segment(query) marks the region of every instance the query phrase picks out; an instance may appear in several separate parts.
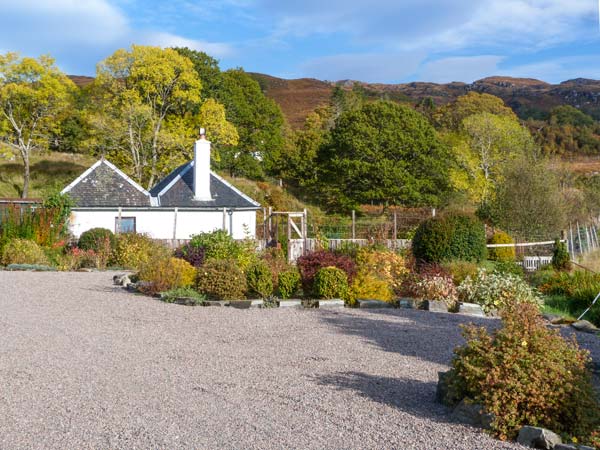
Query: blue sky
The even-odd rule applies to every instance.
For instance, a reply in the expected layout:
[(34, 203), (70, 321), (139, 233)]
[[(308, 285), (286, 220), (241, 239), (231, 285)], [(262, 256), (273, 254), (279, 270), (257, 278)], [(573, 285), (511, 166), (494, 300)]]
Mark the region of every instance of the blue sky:
[(117, 49), (136, 44), (168, 46), (186, 46), (205, 51), (218, 59), (222, 68), (237, 67), (287, 78), (311, 77), (329, 80), (354, 79), (372, 82), (396, 83), (416, 80), (439, 82), (462, 81), (469, 82), (491, 75), (530, 77), (553, 82), (579, 77), (600, 79), (600, 26), (597, 0), (306, 0), (300, 1), (270, 0), (169, 0), (0, 0), (0, 52), (15, 51), (31, 56), (50, 53), (68, 74), (94, 75), (96, 63)]

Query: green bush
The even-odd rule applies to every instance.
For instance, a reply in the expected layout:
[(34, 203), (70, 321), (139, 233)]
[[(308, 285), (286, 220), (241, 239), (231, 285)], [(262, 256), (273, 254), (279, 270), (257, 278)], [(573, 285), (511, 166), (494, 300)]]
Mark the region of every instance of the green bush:
[(233, 300), (245, 298), (245, 293), (247, 289), (246, 277), (235, 261), (229, 260), (209, 260), (199, 269), (197, 283), (198, 291), (203, 294), (212, 299), (221, 300)]
[(477, 264), (469, 261), (462, 261), (459, 260), (455, 261), (451, 261), (442, 263), (441, 267), (450, 274), (455, 285), (458, 286), (469, 276), (474, 277), (477, 275), (479, 268)]
[(160, 258), (152, 259), (143, 265), (138, 275), (139, 280), (149, 282), (142, 287), (142, 292), (151, 295), (177, 288), (186, 288), (194, 285), (196, 277), (196, 269), (185, 260), (173, 257), (158, 257)]
[(78, 248), (85, 250), (92, 250), (96, 252), (105, 248), (105, 243), (108, 239), (111, 250), (115, 245), (115, 237), (111, 230), (103, 228), (93, 228), (86, 231), (81, 234), (78, 243)]
[(523, 278), (525, 274), (523, 267), (513, 261), (495, 261), (493, 264), (493, 272), (501, 274), (509, 274), (517, 276)]
[(116, 236), (116, 242), (112, 262), (117, 266), (130, 269), (140, 269), (151, 260), (156, 260), (170, 256), (171, 252), (168, 248), (158, 241), (155, 241), (147, 235), (134, 233), (123, 233)]
[(314, 291), (318, 298), (328, 299), (339, 298), (344, 298), (347, 294), (349, 286), (347, 274), (342, 270), (335, 267), (326, 267), (318, 270), (314, 279)]
[[(490, 260), (499, 261), (514, 261), (516, 256), (515, 247), (498, 247), (488, 249), (488, 256)], [(489, 244), (514, 244), (514, 240), (506, 233), (501, 231), (496, 231), (490, 240)]]
[(267, 298), (273, 294), (273, 282), (271, 270), (267, 264), (263, 261), (258, 261), (247, 267), (246, 276), (248, 291), (251, 295), (257, 295), (262, 299)]
[(17, 264), (48, 265), (49, 261), (41, 247), (32, 240), (22, 239), (13, 239), (5, 245), (2, 251), (2, 256), (1, 260), (3, 265)]
[(566, 246), (564, 242), (562, 242), (557, 238), (554, 245), (552, 261), (552, 265), (556, 270), (561, 271), (567, 271), (571, 269), (571, 259)]
[(486, 248), (485, 230), (483, 225), (476, 217), (458, 214), (450, 214), (432, 218), (420, 224), (415, 233), (412, 243), (413, 254), (418, 262), (432, 263), (457, 260), (480, 262), (485, 258), (487, 253)]
[(490, 334), (484, 327), (466, 326), (463, 333), (467, 343), (456, 350), (449, 378), (449, 386), (446, 402), (455, 404), (464, 398), (483, 405), (487, 412), (493, 414), (492, 431), (502, 439), (514, 438), (522, 425), (538, 426), (550, 429), (558, 433), (574, 437), (583, 442), (589, 440), (591, 434), (600, 424), (600, 406), (593, 388), (589, 368), (590, 358), (588, 352), (580, 350), (575, 340), (568, 341), (561, 337), (560, 332), (548, 328), (534, 305), (522, 304), (506, 309), (502, 314), (503, 326)]
[(464, 301), (481, 305), (483, 310), (488, 313), (494, 310), (501, 310), (514, 307), (514, 305), (522, 303), (530, 303), (539, 308), (542, 304), (542, 300), (538, 293), (531, 288), (522, 278), (511, 274), (489, 273), (484, 269), (480, 269), (475, 278), (467, 277), (458, 288), (459, 297)]
[(294, 296), (299, 290), (301, 281), (301, 277), (298, 269), (294, 267), (280, 273), (278, 277), (278, 289), (279, 297), (283, 299), (288, 299)]
[(190, 287), (181, 287), (179, 288), (171, 289), (167, 291), (162, 293), (161, 298), (164, 302), (169, 303), (173, 303), (176, 299), (181, 298), (190, 298), (194, 300), (196, 304), (200, 304), (207, 299), (205, 295), (201, 294), (194, 289)]
[(216, 230), (212, 232), (202, 233), (192, 236), (188, 246), (204, 248), (204, 256), (205, 260), (211, 259), (216, 260), (234, 260), (240, 268), (244, 271), (257, 259), (255, 243), (250, 240), (245, 240), (241, 241), (235, 240), (224, 230)]

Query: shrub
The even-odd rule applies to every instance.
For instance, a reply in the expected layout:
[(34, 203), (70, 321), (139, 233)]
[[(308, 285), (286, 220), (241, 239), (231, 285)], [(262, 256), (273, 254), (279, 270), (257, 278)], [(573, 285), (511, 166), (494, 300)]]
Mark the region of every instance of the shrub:
[(501, 439), (514, 438), (521, 426), (527, 425), (543, 427), (585, 441), (599, 423), (599, 405), (591, 383), (591, 375), (587, 367), (590, 362), (589, 354), (579, 348), (575, 340), (569, 341), (562, 338), (558, 331), (548, 329), (535, 306), (530, 304), (520, 304), (502, 311), (503, 326), (490, 334), (485, 328), (471, 325), (464, 328), (463, 334), (468, 343), (455, 351), (446, 400), (453, 405), (464, 398), (484, 405), (486, 411), (493, 414), (492, 430)]
[[(539, 288), (541, 292), (547, 295), (563, 296), (566, 300), (563, 306), (570, 314), (577, 317), (589, 306), (600, 291), (600, 275), (581, 271), (577, 271), (571, 274), (564, 272), (554, 272), (551, 277), (545, 279)], [(598, 303), (586, 314), (585, 318), (600, 327), (600, 303)]]
[(208, 260), (198, 272), (198, 291), (208, 296), (209, 298), (219, 300), (227, 300), (244, 299), (247, 287), (245, 275), (237, 265), (235, 261), (229, 260)]
[(247, 287), (250, 294), (258, 295), (261, 298), (267, 298), (273, 294), (273, 284), (272, 275), (269, 266), (263, 261), (258, 261), (249, 266), (246, 272)]
[(285, 254), (282, 249), (273, 247), (271, 247), (264, 250), (260, 256), (260, 259), (266, 263), (271, 271), (273, 283), (273, 289), (276, 290), (278, 289), (279, 274), (286, 271), (290, 270), (291, 267), (288, 263)]
[(472, 277), (476, 276), (479, 268), (475, 263), (468, 261), (460, 261), (458, 260), (456, 261), (445, 262), (440, 265), (451, 276), (453, 281), (456, 286), (460, 285), (466, 278), (470, 276)]
[(457, 260), (473, 261), (478, 262), (486, 258), (486, 245), (484, 225), (474, 217), (457, 214), (448, 214), (448, 215), (432, 218), (420, 224), (415, 233), (412, 243), (413, 254), (418, 261), (427, 263)]
[(23, 239), (13, 239), (4, 246), (1, 260), (3, 265), (17, 264), (47, 265), (49, 262), (44, 252), (38, 244), (31, 240)]
[(336, 267), (326, 267), (318, 270), (314, 278), (314, 291), (318, 298), (328, 299), (339, 298), (343, 298), (347, 295), (348, 289), (348, 278), (346, 273), (342, 270)]
[(103, 228), (93, 228), (83, 232), (80, 236), (78, 243), (78, 247), (83, 250), (91, 250), (98, 251), (104, 249), (106, 240), (109, 241), (111, 250), (115, 245), (115, 237), (111, 230)]
[(161, 299), (167, 303), (173, 303), (176, 299), (181, 298), (189, 298), (194, 300), (196, 304), (201, 304), (207, 297), (199, 293), (194, 289), (190, 287), (179, 288), (171, 289), (162, 293)]
[(369, 272), (359, 271), (350, 287), (349, 296), (351, 300), (350, 303), (354, 303), (355, 300), (360, 299), (367, 299), (380, 300), (390, 302), (394, 300), (394, 292), (388, 282), (376, 276)]
[(74, 247), (67, 250), (65, 254), (60, 259), (59, 257), (58, 266), (59, 270), (64, 270), (68, 271), (77, 270), (83, 268), (98, 268), (97, 253), (93, 250), (83, 250), (77, 247)]
[[(516, 256), (515, 247), (497, 247), (488, 249), (488, 256), (490, 260), (499, 261), (514, 261)], [(514, 240), (506, 233), (501, 231), (496, 231), (490, 240), (489, 244), (514, 244)]]
[(552, 265), (556, 270), (561, 271), (567, 271), (571, 269), (571, 259), (566, 247), (565, 243), (560, 241), (559, 239), (556, 239), (554, 245), (552, 261)]
[(287, 299), (293, 297), (297, 293), (300, 287), (301, 279), (300, 274), (296, 268), (289, 268), (289, 269), (278, 274), (278, 290), (279, 296), (283, 299)]
[(461, 300), (481, 305), (483, 310), (488, 313), (494, 310), (501, 310), (519, 303), (529, 303), (534, 305), (539, 308), (542, 303), (540, 296), (521, 278), (511, 274), (489, 273), (484, 269), (480, 269), (475, 278), (467, 277), (458, 289)]
[[(385, 250), (379, 250), (363, 248), (356, 252), (356, 258), (358, 273), (363, 272), (363, 277), (365, 281), (373, 278), (377, 278), (384, 282), (384, 284), (393, 290), (392, 294), (400, 292), (402, 284), (408, 272), (405, 259), (401, 256), (391, 251)], [(378, 292), (382, 292), (383, 285), (379, 284)], [(371, 281), (372, 287), (374, 286)]]
[(497, 261), (493, 263), (493, 272), (500, 274), (509, 274), (517, 276), (523, 278), (525, 274), (524, 270), (522, 266), (512, 261)]
[(243, 271), (253, 263), (256, 259), (256, 251), (255, 244), (252, 240), (236, 241), (224, 230), (215, 230), (215, 231), (192, 236), (189, 246), (203, 248), (205, 255), (205, 259), (222, 260), (234, 260)]
[(151, 260), (156, 260), (170, 256), (170, 250), (159, 242), (155, 241), (145, 234), (127, 233), (117, 234), (113, 260), (114, 264), (120, 267), (132, 269), (140, 269)]
[(184, 260), (191, 264), (192, 266), (197, 268), (201, 267), (204, 262), (205, 258), (205, 249), (202, 247), (193, 246), (188, 243), (182, 246), (181, 246), (175, 250), (174, 255), (176, 257)]
[(423, 300), (436, 301), (443, 301), (446, 305), (449, 311), (456, 311), (458, 304), (458, 293), (451, 276), (443, 274), (436, 274), (428, 275), (421, 275), (419, 279), (415, 284), (415, 290), (416, 298)]
[(138, 274), (139, 280), (149, 282), (141, 286), (141, 290), (145, 293), (151, 295), (167, 291), (172, 289), (190, 287), (194, 284), (196, 276), (196, 269), (187, 262), (181, 259), (173, 257), (159, 257), (149, 261), (144, 264)]
[(342, 270), (346, 273), (348, 279), (348, 283), (352, 283), (353, 279), (357, 272), (355, 263), (350, 257), (325, 250), (318, 251), (309, 253), (298, 258), (297, 264), (301, 274), (303, 290), (306, 296), (312, 294), (315, 275), (321, 268), (330, 267), (336, 267)]

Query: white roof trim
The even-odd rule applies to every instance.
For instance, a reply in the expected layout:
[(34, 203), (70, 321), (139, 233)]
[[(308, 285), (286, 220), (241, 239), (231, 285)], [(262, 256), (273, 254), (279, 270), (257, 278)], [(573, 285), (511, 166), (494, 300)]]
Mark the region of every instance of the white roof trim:
[(188, 166), (186, 167), (166, 186), (157, 194), (157, 198), (159, 198), (169, 190), (172, 188), (175, 183), (179, 180), (193, 167), (194, 163), (194, 161), (192, 161), (186, 165)]
[(101, 164), (103, 163), (105, 164), (128, 182), (135, 188), (142, 193), (152, 199), (150, 193), (143, 188), (114, 165), (107, 160), (103, 158), (95, 163), (89, 168), (81, 175), (65, 188), (60, 192), (63, 194), (67, 193), (71, 190), (84, 179), (94, 170)]
[(230, 183), (223, 178), (218, 175), (214, 172), (210, 170), (210, 174), (216, 178), (246, 200), (258, 207), (262, 206), (257, 202), (245, 194)]

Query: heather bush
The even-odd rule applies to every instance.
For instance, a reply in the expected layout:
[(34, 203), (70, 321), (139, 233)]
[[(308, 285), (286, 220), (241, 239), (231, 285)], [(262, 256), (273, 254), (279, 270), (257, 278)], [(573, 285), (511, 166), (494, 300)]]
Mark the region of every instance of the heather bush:
[(84, 250), (77, 247), (74, 247), (67, 250), (59, 259), (57, 265), (59, 270), (70, 271), (86, 268), (98, 268), (97, 253), (93, 250)]
[(367, 271), (359, 271), (352, 283), (349, 290), (349, 303), (354, 304), (356, 300), (361, 299), (382, 300), (380, 301), (391, 302), (394, 300), (394, 291), (388, 282), (383, 279), (378, 277)]
[(32, 240), (22, 239), (13, 239), (6, 244), (2, 250), (1, 261), (3, 265), (16, 264), (48, 265), (49, 261), (41, 247)]
[(201, 304), (207, 298), (202, 294), (198, 293), (194, 288), (188, 287), (179, 288), (171, 289), (162, 293), (161, 298), (164, 302), (169, 303), (173, 303), (176, 299), (181, 298), (193, 299), (196, 305)]
[(196, 277), (196, 269), (186, 261), (178, 258), (161, 256), (150, 260), (144, 264), (138, 274), (138, 280), (148, 282), (141, 285), (141, 290), (147, 294), (152, 295), (173, 289), (190, 287), (194, 285)]
[(357, 271), (355, 262), (351, 258), (346, 255), (339, 254), (325, 250), (318, 251), (309, 253), (298, 258), (297, 265), (300, 271), (302, 280), (302, 285), (305, 295), (310, 295), (313, 291), (313, 287), (315, 275), (321, 268), (330, 267), (336, 267), (342, 270), (346, 273), (349, 283), (351, 284)]
[[(488, 249), (488, 256), (490, 260), (499, 261), (514, 261), (516, 256), (515, 247), (495, 247)], [(496, 231), (490, 240), (489, 244), (514, 244), (514, 240), (506, 233), (501, 231)]]
[(279, 274), (286, 271), (290, 270), (291, 266), (287, 262), (286, 256), (283, 250), (279, 248), (272, 247), (264, 250), (259, 256), (260, 260), (264, 261), (269, 268), (272, 275), (273, 288), (277, 292), (278, 286)]
[(113, 263), (120, 267), (131, 269), (140, 269), (151, 260), (156, 260), (170, 256), (171, 252), (168, 248), (159, 242), (155, 241), (147, 235), (134, 233), (123, 233), (116, 236), (116, 240), (115, 249), (113, 255)]
[(415, 295), (417, 299), (432, 301), (441, 301), (445, 303), (449, 311), (455, 311), (458, 306), (458, 295), (456, 286), (454, 284), (452, 277), (446, 274), (441, 273), (437, 274), (432, 274), (420, 275), (418, 280), (415, 284)]
[(106, 241), (108, 239), (111, 250), (115, 245), (115, 237), (111, 230), (103, 228), (93, 228), (83, 232), (80, 236), (78, 243), (78, 247), (83, 250), (92, 250), (96, 252), (100, 250), (104, 249)]
[(555, 270), (562, 271), (566, 271), (570, 270), (572, 265), (570, 256), (566, 246), (564, 242), (562, 242), (556, 238), (553, 251), (552, 264)]
[(238, 266), (243, 271), (253, 263), (257, 259), (255, 242), (248, 240), (239, 241), (235, 240), (224, 230), (216, 230), (212, 232), (202, 233), (192, 236), (189, 246), (203, 248), (204, 252), (205, 260), (211, 259), (214, 260), (234, 260)]
[(486, 411), (495, 416), (491, 425), (493, 433), (502, 439), (514, 438), (523, 425), (544, 427), (584, 442), (590, 439), (590, 435), (600, 424), (600, 407), (591, 382), (591, 375), (588, 367), (590, 360), (588, 352), (579, 349), (576, 341), (563, 339), (559, 332), (548, 328), (534, 305), (521, 303), (505, 309), (502, 313), (502, 327), (490, 333), (483, 327), (468, 326), (462, 331), (467, 343), (456, 350), (449, 379), (449, 388), (446, 401), (452, 405), (464, 398), (483, 405)]
[(420, 224), (412, 241), (412, 252), (417, 261), (428, 263), (437, 263), (445, 261), (459, 260), (479, 262), (485, 259), (487, 253), (486, 248), (485, 230), (483, 224), (474, 217), (458, 214), (449, 214), (444, 216), (434, 217)]
[(235, 261), (229, 260), (207, 260), (198, 273), (198, 279), (197, 286), (199, 292), (212, 299), (221, 300), (233, 300), (245, 298), (245, 293), (247, 289), (246, 277)]
[(188, 243), (184, 245), (177, 248), (174, 252), (174, 256), (178, 258), (182, 259), (186, 261), (194, 267), (198, 268), (201, 267), (204, 262), (205, 258), (205, 248), (192, 245)]
[(538, 293), (533, 289), (520, 277), (511, 274), (489, 273), (484, 269), (480, 269), (476, 277), (467, 277), (458, 288), (459, 295), (462, 301), (479, 304), (486, 313), (496, 310), (501, 310), (519, 303), (529, 303), (535, 305), (538, 309), (542, 304), (542, 300)]
[(251, 295), (257, 295), (262, 299), (267, 298), (273, 294), (273, 284), (272, 275), (269, 266), (263, 261), (259, 260), (248, 267), (246, 271), (246, 277), (248, 292)]
[(314, 289), (315, 295), (319, 298), (325, 299), (342, 298), (346, 297), (348, 290), (348, 278), (346, 273), (342, 270), (336, 267), (325, 267), (318, 270), (314, 278)]
[(301, 282), (301, 277), (298, 269), (294, 267), (291, 267), (286, 270), (279, 273), (278, 278), (278, 284), (277, 289), (280, 298), (285, 299), (291, 298), (299, 291)]

